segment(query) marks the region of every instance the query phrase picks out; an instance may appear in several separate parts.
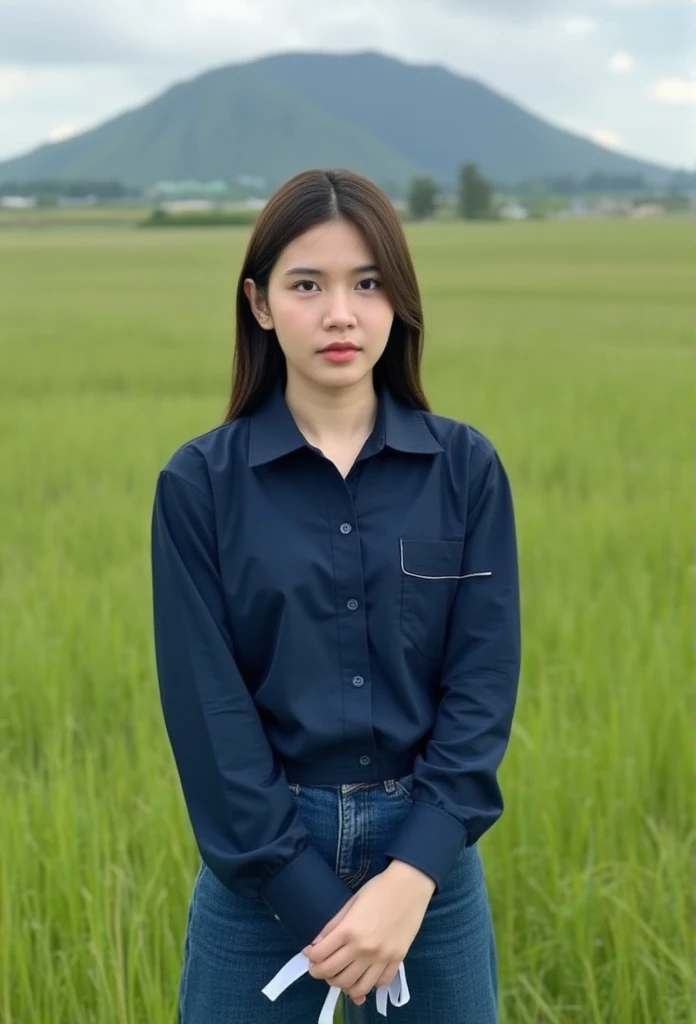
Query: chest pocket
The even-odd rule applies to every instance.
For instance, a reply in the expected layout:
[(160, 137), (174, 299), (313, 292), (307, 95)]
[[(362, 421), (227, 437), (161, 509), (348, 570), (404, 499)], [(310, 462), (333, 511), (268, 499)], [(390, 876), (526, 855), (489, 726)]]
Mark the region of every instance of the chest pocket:
[(460, 578), (463, 550), (463, 538), (456, 540), (414, 540), (401, 538), (399, 542), (401, 583), (401, 629), (404, 634), (424, 657), (438, 661), (442, 654), (448, 614)]

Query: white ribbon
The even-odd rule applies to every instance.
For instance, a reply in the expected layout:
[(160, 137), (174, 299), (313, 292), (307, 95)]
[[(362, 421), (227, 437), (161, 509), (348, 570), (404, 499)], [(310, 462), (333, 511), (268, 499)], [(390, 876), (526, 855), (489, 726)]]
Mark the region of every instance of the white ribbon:
[[(309, 970), (312, 962), (301, 951), (287, 962), (262, 990), (261, 992), (274, 1002), (282, 992)], [(404, 1006), (410, 999), (403, 961), (400, 962), (397, 973), (390, 984), (379, 986), (376, 991), (377, 1012), (386, 1017), (387, 1013), (387, 999), (395, 1006)], [(318, 1024), (333, 1024), (335, 1006), (342, 990), (338, 987), (330, 985), (328, 994), (323, 1005)]]

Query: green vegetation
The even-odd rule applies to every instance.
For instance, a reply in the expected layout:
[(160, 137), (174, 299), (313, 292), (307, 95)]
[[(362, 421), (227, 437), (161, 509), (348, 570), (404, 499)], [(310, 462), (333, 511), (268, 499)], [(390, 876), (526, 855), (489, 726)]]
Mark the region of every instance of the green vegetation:
[[(435, 410), (472, 422), (496, 443), (511, 476), (517, 511), (523, 596), (524, 658), (519, 708), (510, 750), (501, 773), (507, 811), (481, 845), (498, 938), (504, 1024), (689, 1024), (693, 1019), (692, 865), (694, 829), (692, 694), (692, 275), (692, 228), (689, 220), (408, 225), (426, 308), (425, 386)], [(0, 231), (0, 677), (3, 697), (0, 724), (0, 1022), (9, 1024), (173, 1024), (187, 905), (197, 857), (159, 707), (151, 640), (149, 524), (156, 473), (178, 444), (222, 421), (229, 382), (234, 286), (248, 230), (168, 232), (57, 227), (49, 232)]]
[(465, 220), (494, 220), (499, 218), (491, 182), (482, 174), (475, 163), (467, 162), (460, 167), (458, 177), (458, 188), (455, 196), (445, 193), (440, 194), (437, 182), (432, 176), (416, 176), (411, 179), (407, 197), (408, 211), (412, 220), (422, 220), (436, 218), (443, 220), (458, 217)]
[(483, 176), (475, 163), (467, 162), (460, 168), (457, 210), (460, 217), (466, 220), (494, 220), (496, 215), (493, 203), (493, 191), (491, 183)]
[(151, 208), (140, 202), (136, 205), (98, 205), (91, 207), (73, 207), (41, 206), (25, 208), (0, 208), (0, 234), (5, 229), (19, 228), (44, 230), (50, 228), (75, 228), (79, 227), (89, 229), (90, 237), (94, 237), (94, 228), (120, 227), (133, 228), (151, 213)]
[(408, 207), (411, 216), (415, 221), (434, 217), (438, 190), (435, 180), (429, 176), (415, 176), (411, 181), (407, 197)]
[(258, 210), (223, 210), (197, 211), (186, 211), (175, 213), (171, 213), (157, 207), (141, 225), (146, 228), (171, 227), (244, 226), (253, 225), (258, 215)]

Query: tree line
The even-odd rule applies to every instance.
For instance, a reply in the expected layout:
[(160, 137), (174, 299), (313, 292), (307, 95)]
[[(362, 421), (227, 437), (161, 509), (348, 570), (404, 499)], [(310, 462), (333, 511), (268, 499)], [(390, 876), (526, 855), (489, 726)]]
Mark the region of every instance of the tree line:
[(43, 197), (53, 200), (58, 197), (81, 198), (92, 196), (101, 201), (117, 200), (139, 197), (139, 190), (128, 187), (116, 180), (89, 180), (47, 179), (0, 181), (0, 197), (18, 195), (39, 199)]
[[(456, 211), (458, 217), (468, 220), (486, 220), (495, 219), (497, 215), (494, 207), (493, 198), (494, 191), (492, 183), (483, 175), (475, 162), (466, 162), (460, 168), (457, 180), (456, 199)], [(439, 189), (434, 177), (425, 175), (412, 177), (407, 196), (408, 207), (412, 217), (417, 220), (429, 218), (434, 215), (438, 201)]]
[(601, 193), (613, 196), (625, 195), (635, 201), (660, 203), (668, 210), (679, 212), (690, 208), (689, 192), (696, 190), (696, 175), (676, 171), (665, 185), (658, 189), (650, 189), (642, 174), (625, 175), (594, 172), (582, 178), (564, 175), (518, 181), (515, 187), (492, 182), (483, 175), (476, 163), (468, 162), (460, 166), (454, 190), (454, 204), (449, 186), (442, 190), (433, 176), (423, 175), (412, 177), (405, 195), (411, 219), (419, 220), (432, 218), (441, 202), (454, 206), (456, 216), (468, 220), (493, 220), (499, 217), (498, 208), (494, 201), (494, 193), (512, 190), (522, 202), (534, 201), (542, 197), (554, 197), (559, 200)]

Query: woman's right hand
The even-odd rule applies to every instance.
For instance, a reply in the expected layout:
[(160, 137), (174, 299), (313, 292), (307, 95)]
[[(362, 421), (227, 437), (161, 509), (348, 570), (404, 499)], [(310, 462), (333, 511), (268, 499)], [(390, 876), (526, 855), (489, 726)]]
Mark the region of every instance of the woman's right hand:
[[(310, 945), (304, 948), (302, 952), (311, 959), (311, 948), (313, 944), (318, 942), (332, 931), (340, 922), (347, 913), (357, 896), (356, 892), (323, 928)], [(352, 1000), (356, 1006), (362, 1005), (367, 999), (363, 996)]]

